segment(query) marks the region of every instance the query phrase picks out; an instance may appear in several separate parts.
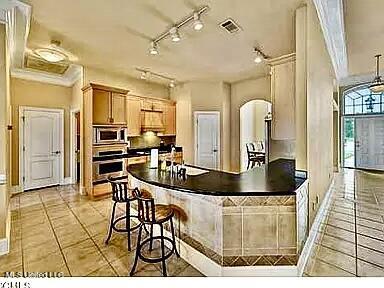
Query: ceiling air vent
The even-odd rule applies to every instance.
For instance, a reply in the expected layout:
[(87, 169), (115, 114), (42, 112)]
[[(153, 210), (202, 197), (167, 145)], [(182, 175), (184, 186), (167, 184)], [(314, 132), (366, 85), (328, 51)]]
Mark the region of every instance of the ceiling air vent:
[(232, 34), (233, 33), (239, 32), (241, 29), (239, 25), (233, 20), (230, 18), (229, 18), (220, 23), (219, 25), (227, 31), (227, 32)]

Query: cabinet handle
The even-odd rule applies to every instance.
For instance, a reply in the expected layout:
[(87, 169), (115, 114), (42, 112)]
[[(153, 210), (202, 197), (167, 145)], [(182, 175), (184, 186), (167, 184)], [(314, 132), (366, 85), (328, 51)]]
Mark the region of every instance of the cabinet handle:
[(114, 121), (115, 120), (111, 117), (109, 120), (110, 123), (113, 123)]

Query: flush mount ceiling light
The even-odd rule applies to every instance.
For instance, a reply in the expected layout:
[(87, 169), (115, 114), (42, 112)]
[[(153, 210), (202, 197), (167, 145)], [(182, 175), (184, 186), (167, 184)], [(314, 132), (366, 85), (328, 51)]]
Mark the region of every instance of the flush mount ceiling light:
[(265, 54), (258, 48), (254, 48), (255, 56), (254, 61), (257, 65), (258, 64), (262, 62), (266, 59), (271, 58)]
[(181, 39), (179, 32), (179, 29), (191, 22), (192, 22), (192, 26), (195, 31), (198, 31), (202, 29), (204, 25), (202, 21), (201, 20), (201, 15), (206, 12), (209, 8), (208, 6), (203, 6), (203, 7), (196, 10), (191, 14), (186, 17), (182, 20), (181, 21), (174, 24), (173, 27), (159, 35), (158, 37), (154, 38), (151, 42), (151, 46), (149, 50), (150, 55), (155, 55), (159, 54), (157, 46), (159, 42), (168, 37), (170, 37), (173, 42), (179, 42)]
[(200, 21), (200, 17), (199, 13), (195, 12), (194, 11), (193, 18), (193, 22), (192, 27), (193, 25), (194, 30), (198, 31), (202, 29), (203, 28), (203, 24), (201, 20)]
[(61, 62), (65, 60), (68, 60), (68, 56), (60, 49), (60, 43), (59, 41), (55, 41), (53, 40), (48, 48), (39, 48), (34, 50), (34, 53), (41, 58), (47, 61), (48, 62), (54, 63)]
[(178, 31), (178, 28), (176, 27), (172, 27), (169, 32), (170, 36), (171, 36), (171, 40), (174, 42), (179, 42), (181, 39), (180, 35)]
[(151, 71), (139, 68), (137, 68), (135, 69), (141, 73), (141, 74), (140, 78), (143, 80), (147, 80), (152, 76), (168, 81), (169, 81), (169, 86), (170, 88), (174, 88), (176, 85), (176, 80), (172, 78), (156, 73)]
[(159, 54), (158, 47), (157, 48), (157, 43), (155, 42), (151, 42), (151, 46), (149, 51), (151, 55), (155, 55)]
[(381, 54), (377, 55), (375, 55), (376, 61), (376, 75), (373, 81), (369, 87), (370, 89), (373, 93), (377, 93), (384, 92), (384, 83), (381, 78), (380, 74), (379, 65)]

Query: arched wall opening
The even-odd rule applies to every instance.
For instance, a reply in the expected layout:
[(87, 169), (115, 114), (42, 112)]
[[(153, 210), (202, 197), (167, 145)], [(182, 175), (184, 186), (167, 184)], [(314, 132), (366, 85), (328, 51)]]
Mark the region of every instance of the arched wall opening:
[(270, 111), (271, 113), (272, 106), (270, 102), (263, 100), (252, 100), (240, 106), (240, 171), (244, 171), (247, 170), (248, 159), (247, 155), (246, 144), (251, 142), (254, 143), (259, 141), (263, 141), (265, 148), (265, 128), (265, 117)]

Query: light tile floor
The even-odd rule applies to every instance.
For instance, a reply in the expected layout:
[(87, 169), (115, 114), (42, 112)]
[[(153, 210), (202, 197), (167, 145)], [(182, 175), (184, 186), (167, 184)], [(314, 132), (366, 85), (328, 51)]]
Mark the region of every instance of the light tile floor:
[(384, 174), (367, 172), (351, 169), (344, 169), (343, 171), (335, 175), (335, 183), (329, 209), (318, 233), (315, 248), (307, 264), (304, 275), (309, 276), (384, 276)]
[[(126, 236), (120, 233), (114, 233), (108, 245), (104, 244), (108, 228), (111, 208), (111, 202), (110, 198), (97, 201), (91, 201), (78, 194), (77, 186), (70, 186), (53, 187), (19, 194), (11, 198), (12, 221), (11, 230), (11, 249), (8, 255), (0, 256), (0, 277), (6, 272), (62, 272), (66, 276), (128, 276), (133, 263), (135, 252), (128, 252)], [(169, 276), (204, 276), (182, 259), (173, 256), (167, 260), (167, 270)], [(139, 261), (135, 276), (161, 276), (161, 264), (146, 264)], [(158, 244), (153, 253), (159, 253)], [(132, 245), (135, 247), (135, 233)], [(119, 210), (120, 214), (124, 210)]]

